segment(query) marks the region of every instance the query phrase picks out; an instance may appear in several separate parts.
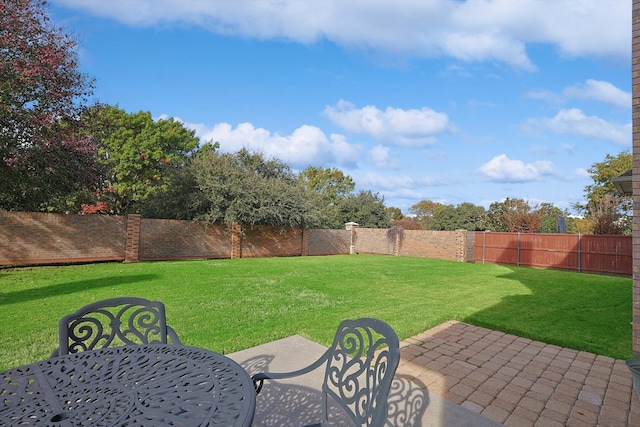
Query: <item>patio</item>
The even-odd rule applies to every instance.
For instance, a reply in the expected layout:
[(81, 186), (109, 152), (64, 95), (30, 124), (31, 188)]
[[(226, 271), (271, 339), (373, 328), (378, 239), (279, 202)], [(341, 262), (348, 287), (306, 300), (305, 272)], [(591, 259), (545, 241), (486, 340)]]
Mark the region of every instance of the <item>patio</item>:
[[(495, 426), (619, 426), (640, 425), (640, 402), (632, 386), (631, 376), (623, 360), (563, 348), (455, 321), (449, 321), (400, 343), (402, 356), (389, 398), (390, 408), (387, 426), (457, 427), (468, 426), (488, 427)], [(315, 421), (320, 409), (319, 390), (311, 386), (321, 384), (322, 370), (293, 381), (267, 383), (258, 398), (254, 426), (298, 425)], [(326, 348), (298, 335), (228, 355), (252, 374), (265, 369), (276, 372), (295, 369), (315, 360)], [(340, 425), (339, 414), (335, 425)]]

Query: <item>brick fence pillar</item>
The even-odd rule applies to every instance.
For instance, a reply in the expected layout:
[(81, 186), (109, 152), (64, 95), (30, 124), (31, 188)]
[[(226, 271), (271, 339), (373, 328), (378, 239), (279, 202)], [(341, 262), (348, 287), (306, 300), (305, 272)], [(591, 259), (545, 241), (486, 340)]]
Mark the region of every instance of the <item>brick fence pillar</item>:
[(231, 238), (232, 238), (231, 258), (242, 258), (242, 226), (238, 223), (233, 223), (231, 227), (232, 234)]
[(455, 230), (455, 260), (463, 262), (472, 262), (476, 260), (472, 257), (472, 253), (474, 256), (475, 246), (475, 233), (464, 230)]
[(139, 248), (140, 234), (141, 216), (137, 214), (129, 214), (127, 217), (126, 246), (125, 253), (125, 258), (124, 262), (139, 262)]
[(394, 234), (394, 240), (393, 255), (396, 256), (400, 256), (400, 255), (402, 244), (404, 230), (401, 230), (401, 231)]
[(308, 256), (309, 254), (309, 233), (307, 229), (303, 228), (301, 230), (302, 235), (302, 239), (301, 244), (302, 245), (301, 250), (301, 256)]

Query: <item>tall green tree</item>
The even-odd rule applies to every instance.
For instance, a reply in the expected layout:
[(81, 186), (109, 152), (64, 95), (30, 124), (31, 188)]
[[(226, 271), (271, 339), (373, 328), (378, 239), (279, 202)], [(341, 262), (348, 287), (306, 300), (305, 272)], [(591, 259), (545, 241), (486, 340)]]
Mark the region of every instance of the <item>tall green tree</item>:
[[(579, 207), (594, 224), (594, 234), (606, 234), (606, 230), (610, 230), (614, 234), (631, 232), (633, 203), (632, 196), (620, 193), (613, 184), (612, 178), (620, 176), (633, 167), (632, 154), (628, 151), (623, 151), (616, 156), (606, 155), (604, 161), (594, 163), (588, 171), (593, 180), (592, 184), (586, 186), (584, 190), (587, 203)], [(618, 210), (614, 213), (612, 209)]]
[(400, 208), (394, 207), (389, 207), (388, 206), (387, 211), (393, 221), (399, 221), (405, 219), (405, 218)]
[(388, 228), (392, 226), (392, 221), (384, 204), (384, 198), (369, 191), (361, 191), (356, 194), (350, 194), (340, 201), (338, 205), (339, 217), (340, 224), (335, 224), (333, 228), (344, 227), (344, 224), (351, 221), (358, 223), (360, 227), (371, 228)]
[(632, 154), (625, 150), (614, 156), (607, 154), (602, 162), (596, 162), (587, 170), (594, 182), (585, 187), (585, 196), (588, 202), (598, 201), (606, 195), (611, 195), (618, 196), (631, 201), (631, 196), (622, 194), (617, 191), (612, 181), (612, 178), (619, 176), (631, 169), (633, 165)]
[(485, 211), (483, 207), (474, 205), (471, 203), (466, 202), (457, 206), (449, 205), (440, 205), (435, 208), (432, 217), (429, 222), (430, 230), (443, 230), (452, 231), (461, 229), (471, 231), (482, 230)]
[(564, 233), (577, 233), (578, 231), (575, 218), (571, 217), (566, 210), (562, 210), (551, 203), (541, 203), (539, 210), (541, 218), (541, 226), (539, 231), (542, 233), (557, 233), (561, 231), (561, 224), (564, 224)]
[(341, 220), (338, 208), (340, 201), (352, 192), (355, 187), (355, 183), (350, 176), (346, 175), (338, 169), (334, 168), (319, 168), (311, 166), (299, 173), (299, 178), (303, 184), (310, 192), (310, 197), (317, 197), (321, 216), (326, 220), (319, 226), (323, 228), (334, 228)]
[(91, 140), (76, 135), (79, 117), (92, 93), (94, 81), (79, 71), (76, 41), (62, 29), (51, 24), (47, 13), (45, 1), (13, 0), (0, 2), (0, 209), (33, 211), (66, 209), (60, 201), (74, 192), (90, 189), (99, 181), (100, 171), (96, 163), (96, 149)]
[(508, 198), (501, 202), (495, 202), (491, 204), (485, 216), (484, 225), (484, 229), (499, 232), (525, 232), (530, 233), (539, 232), (541, 225), (541, 214), (537, 206), (531, 206), (527, 201), (517, 198)]
[(317, 193), (328, 203), (334, 205), (342, 198), (349, 194), (355, 188), (355, 184), (352, 178), (336, 168), (319, 168), (310, 166), (300, 173), (300, 178), (309, 189)]
[(440, 203), (427, 200), (423, 200), (415, 204), (410, 207), (409, 212), (414, 215), (417, 220), (421, 223), (424, 228), (429, 229), (430, 227), (430, 221), (432, 218), (437, 207), (441, 206)]
[(311, 193), (291, 170), (288, 165), (277, 159), (267, 159), (261, 154), (243, 149), (235, 153), (221, 153), (211, 150), (201, 152), (194, 156), (188, 166), (198, 189), (197, 196), (191, 201), (195, 218), (214, 222), (237, 223), (244, 225), (269, 225), (291, 227), (313, 227), (322, 222), (317, 197), (312, 197)]
[(198, 146), (199, 141), (193, 130), (186, 129), (182, 123), (172, 118), (153, 120), (149, 112), (128, 113), (116, 106), (95, 106), (87, 115), (85, 122), (89, 124), (85, 129), (86, 134), (97, 143), (100, 161), (106, 170), (102, 187), (97, 197), (97, 201), (107, 203), (110, 212), (115, 214), (140, 213), (144, 208), (145, 203), (157, 194), (166, 190), (168, 185), (168, 176), (173, 174), (176, 168), (182, 168), (189, 157)]

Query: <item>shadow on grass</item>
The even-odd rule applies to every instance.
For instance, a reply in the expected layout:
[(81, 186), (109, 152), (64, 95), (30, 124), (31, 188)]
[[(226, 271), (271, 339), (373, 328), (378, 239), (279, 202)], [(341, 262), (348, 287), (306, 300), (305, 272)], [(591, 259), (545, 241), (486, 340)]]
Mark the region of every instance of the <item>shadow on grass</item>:
[(550, 271), (521, 267), (512, 269), (501, 278), (518, 281), (530, 290), (530, 294), (517, 294), (504, 297), (499, 303), (465, 317), (462, 321), (519, 336), (565, 347), (607, 355), (617, 358), (624, 358), (630, 356), (632, 351), (632, 281), (605, 276), (576, 273), (573, 280), (562, 280), (562, 275), (552, 275)]
[(122, 285), (150, 281), (158, 278), (160, 276), (153, 274), (145, 274), (141, 275), (130, 275), (106, 277), (62, 283), (31, 289), (23, 290), (12, 292), (0, 292), (0, 305), (7, 305), (31, 301), (40, 300), (46, 298), (72, 294), (77, 292)]

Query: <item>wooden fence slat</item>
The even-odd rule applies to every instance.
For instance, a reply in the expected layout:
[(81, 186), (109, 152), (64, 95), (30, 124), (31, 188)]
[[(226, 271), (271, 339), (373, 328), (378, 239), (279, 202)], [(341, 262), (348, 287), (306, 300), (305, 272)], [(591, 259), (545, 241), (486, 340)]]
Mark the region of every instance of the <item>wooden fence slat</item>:
[(632, 237), (620, 235), (587, 235), (565, 234), (525, 233), (476, 232), (476, 263), (491, 263), (560, 269), (596, 273), (616, 274), (632, 276)]

